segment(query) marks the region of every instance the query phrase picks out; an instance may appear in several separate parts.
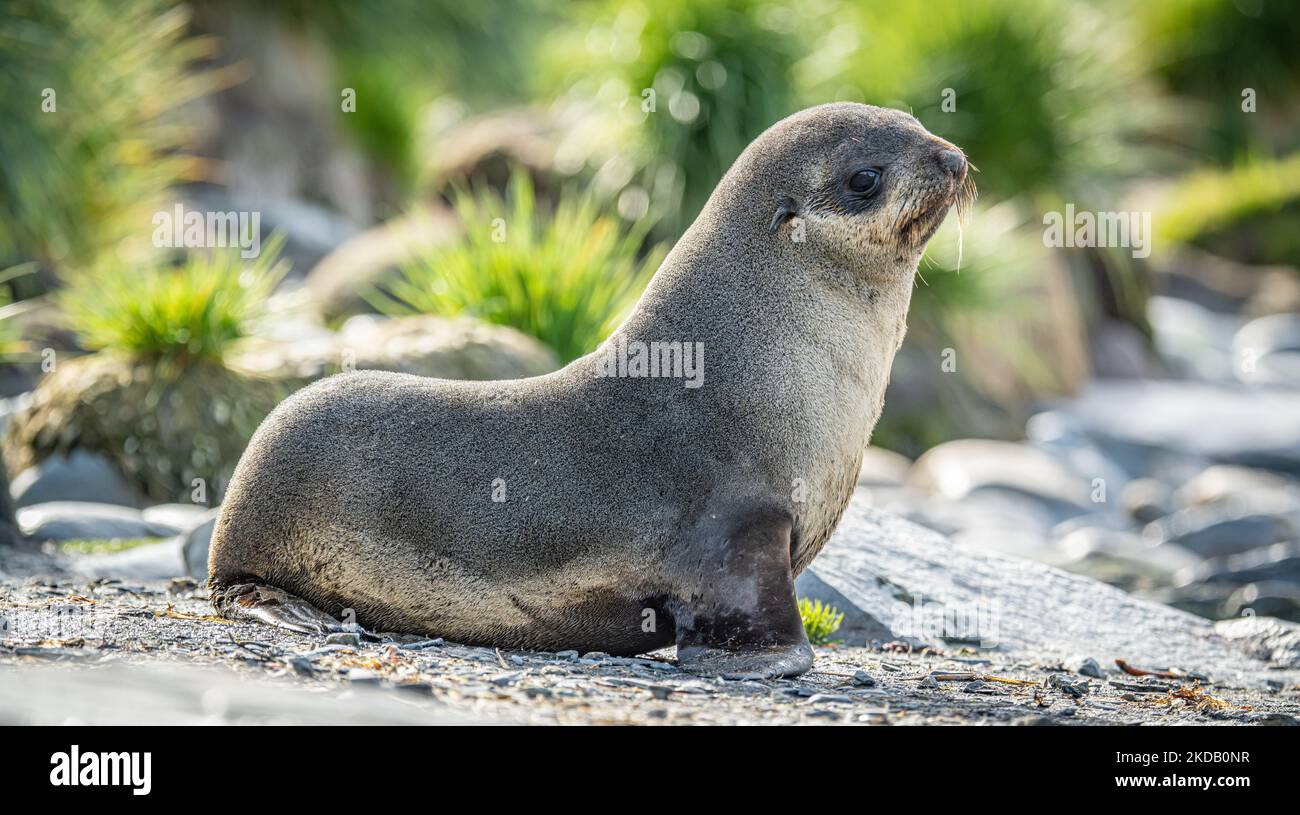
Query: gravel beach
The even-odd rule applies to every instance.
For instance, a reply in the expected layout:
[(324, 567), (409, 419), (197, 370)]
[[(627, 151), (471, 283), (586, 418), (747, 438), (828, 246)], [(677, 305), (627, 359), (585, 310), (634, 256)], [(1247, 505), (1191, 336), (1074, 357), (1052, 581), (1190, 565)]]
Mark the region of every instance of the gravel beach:
[(1282, 671), (1263, 688), (1237, 688), (1211, 677), (1179, 679), (1132, 676), (1094, 661), (1068, 667), (1053, 660), (1038, 662), (965, 649), (913, 651), (890, 642), (873, 647), (817, 647), (815, 670), (796, 680), (738, 682), (692, 676), (677, 669), (670, 650), (634, 659), (597, 654), (512, 652), (409, 637), (375, 641), (351, 632), (316, 638), (212, 617), (204, 588), (193, 580), (58, 582), (32, 578), (0, 585), (0, 724), (121, 723), (183, 724), (194, 723), (859, 724), (888, 725), (937, 724), (1300, 724), (1300, 689), (1293, 671)]

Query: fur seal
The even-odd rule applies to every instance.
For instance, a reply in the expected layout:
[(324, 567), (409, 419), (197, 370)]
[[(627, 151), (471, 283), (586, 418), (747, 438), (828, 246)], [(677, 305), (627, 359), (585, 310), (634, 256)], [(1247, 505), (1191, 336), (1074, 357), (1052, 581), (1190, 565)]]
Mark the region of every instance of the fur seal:
[[(305, 631), (331, 630), (340, 614), (371, 630), (411, 632), (465, 643), (524, 649), (639, 653), (676, 643), (680, 665), (695, 672), (737, 678), (797, 675), (811, 667), (812, 655), (796, 605), (793, 580), (826, 543), (851, 495), (865, 444), (880, 414), (892, 359), (903, 338), (914, 275), (925, 245), (950, 207), (972, 194), (964, 155), (903, 112), (843, 102), (811, 108), (775, 124), (744, 150), (654, 277), (632, 313), (599, 350), (543, 377), (493, 382), (448, 381), (382, 372), (347, 372), (314, 384), (286, 399), (260, 426), (235, 472), (211, 542), (209, 585), (216, 610)], [(697, 388), (672, 375), (649, 376), (636, 360), (610, 367), (611, 356), (652, 344), (699, 349)]]

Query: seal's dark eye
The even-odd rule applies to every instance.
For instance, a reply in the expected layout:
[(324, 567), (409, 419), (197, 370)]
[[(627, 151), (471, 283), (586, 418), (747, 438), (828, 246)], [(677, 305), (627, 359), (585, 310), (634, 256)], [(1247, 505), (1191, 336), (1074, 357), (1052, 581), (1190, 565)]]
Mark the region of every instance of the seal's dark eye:
[(874, 169), (867, 169), (856, 172), (848, 181), (848, 186), (851, 191), (864, 195), (873, 193), (878, 188), (881, 179), (881, 175), (879, 171)]

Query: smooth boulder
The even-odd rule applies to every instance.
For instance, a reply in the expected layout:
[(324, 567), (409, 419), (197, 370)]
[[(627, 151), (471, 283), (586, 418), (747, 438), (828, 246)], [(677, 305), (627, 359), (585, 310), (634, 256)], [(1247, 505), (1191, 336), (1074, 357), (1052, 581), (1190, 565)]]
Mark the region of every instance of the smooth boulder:
[(76, 501), (57, 501), (21, 508), (17, 514), (18, 523), (24, 534), (36, 541), (99, 540), (153, 538), (176, 536), (180, 530), (175, 526), (157, 521), (147, 521), (141, 511), (116, 505)]
[(1040, 660), (1086, 653), (1107, 664), (1117, 658), (1144, 665), (1181, 668), (1257, 685), (1288, 678), (1287, 673), (1269, 668), (1300, 668), (1294, 663), (1275, 664), (1273, 657), (1261, 658), (1265, 642), (1244, 632), (1224, 637), (1212, 622), (1161, 604), (1137, 598), (1103, 583), (1030, 560), (973, 549), (854, 500), (830, 542), (810, 567), (810, 572), (856, 610), (886, 627), (898, 638), (945, 647), (967, 644)]

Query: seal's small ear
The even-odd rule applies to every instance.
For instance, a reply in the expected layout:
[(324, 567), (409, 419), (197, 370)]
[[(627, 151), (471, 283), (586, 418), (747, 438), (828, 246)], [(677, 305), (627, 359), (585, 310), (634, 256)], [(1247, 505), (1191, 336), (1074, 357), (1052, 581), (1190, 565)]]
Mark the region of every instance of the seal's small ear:
[(798, 205), (791, 197), (785, 196), (780, 199), (770, 225), (770, 233), (775, 234), (784, 222), (798, 214)]

